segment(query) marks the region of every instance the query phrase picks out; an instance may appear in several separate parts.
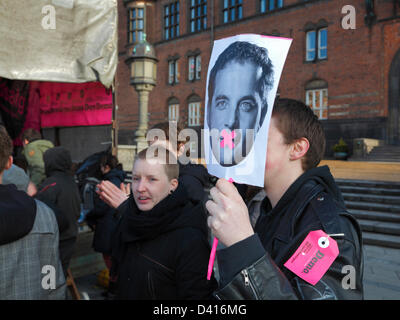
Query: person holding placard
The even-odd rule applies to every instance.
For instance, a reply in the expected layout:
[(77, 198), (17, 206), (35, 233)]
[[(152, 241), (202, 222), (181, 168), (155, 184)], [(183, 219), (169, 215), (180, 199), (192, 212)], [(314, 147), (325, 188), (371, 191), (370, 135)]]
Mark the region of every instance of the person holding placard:
[(261, 212), (254, 229), (251, 225), (247, 208), (234, 186), (225, 179), (219, 179), (216, 185), (210, 192), (212, 199), (205, 204), (209, 212), (208, 224), (214, 235), (227, 247), (216, 252), (220, 277), (220, 288), (214, 295), (221, 299), (311, 299), (319, 300), (336, 299), (363, 299), (363, 261), (361, 231), (357, 222), (346, 210), (343, 198), (327, 166), (317, 167), (323, 155), (325, 146), (325, 138), (322, 126), (310, 108), (299, 101), (288, 99), (278, 99), (274, 106), (269, 130), (264, 179), (264, 189), (266, 196), (261, 205)]

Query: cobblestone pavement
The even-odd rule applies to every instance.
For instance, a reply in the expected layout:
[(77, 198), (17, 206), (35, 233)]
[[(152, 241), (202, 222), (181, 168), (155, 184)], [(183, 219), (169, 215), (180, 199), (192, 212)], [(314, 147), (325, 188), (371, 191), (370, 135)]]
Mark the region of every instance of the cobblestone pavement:
[(390, 248), (365, 245), (364, 248), (364, 291), (365, 299), (384, 300), (400, 300), (400, 249), (394, 249)]

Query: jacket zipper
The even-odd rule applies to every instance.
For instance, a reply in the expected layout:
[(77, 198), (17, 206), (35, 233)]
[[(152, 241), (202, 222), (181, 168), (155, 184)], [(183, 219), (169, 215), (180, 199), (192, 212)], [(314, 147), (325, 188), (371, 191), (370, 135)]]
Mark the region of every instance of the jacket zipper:
[(258, 299), (259, 298), (253, 285), (250, 280), (250, 278), (247, 269), (245, 269), (241, 271), (242, 276), (243, 274), (245, 285), (246, 287), (250, 287), (251, 290), (256, 299)]

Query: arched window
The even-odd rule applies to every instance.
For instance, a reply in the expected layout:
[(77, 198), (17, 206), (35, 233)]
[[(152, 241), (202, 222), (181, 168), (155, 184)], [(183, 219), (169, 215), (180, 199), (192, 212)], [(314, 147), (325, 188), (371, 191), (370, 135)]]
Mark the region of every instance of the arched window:
[(328, 85), (326, 81), (318, 79), (310, 81), (306, 84), (305, 89), (305, 103), (312, 108), (314, 112), (318, 117), (320, 119), (328, 119)]
[(188, 99), (188, 126), (200, 126), (201, 116), (201, 98), (197, 95), (191, 95)]
[(179, 120), (179, 100), (176, 98), (175, 97), (171, 97), (168, 101), (168, 121), (174, 121), (178, 122)]

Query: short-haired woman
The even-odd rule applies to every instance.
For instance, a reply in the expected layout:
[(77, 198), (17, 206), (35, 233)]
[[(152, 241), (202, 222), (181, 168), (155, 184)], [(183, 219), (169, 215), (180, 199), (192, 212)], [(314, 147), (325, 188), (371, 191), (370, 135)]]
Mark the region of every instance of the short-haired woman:
[(179, 167), (176, 161), (168, 162), (172, 155), (167, 149), (150, 147), (138, 153), (133, 166), (132, 179), (132, 191), (128, 200), (123, 203), (118, 209), (122, 214), (113, 243), (113, 268), (112, 273), (118, 275), (118, 288), (117, 299), (208, 299), (212, 297), (212, 293), (216, 286), (216, 280), (207, 281), (207, 268), (210, 249), (207, 239), (208, 230), (202, 203), (191, 200), (186, 190), (178, 181)]

